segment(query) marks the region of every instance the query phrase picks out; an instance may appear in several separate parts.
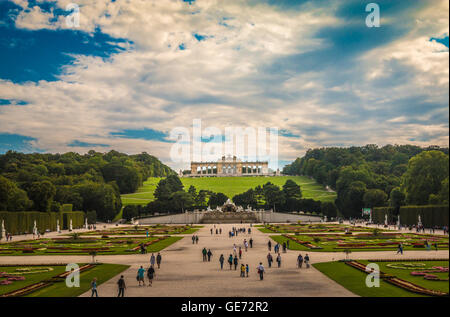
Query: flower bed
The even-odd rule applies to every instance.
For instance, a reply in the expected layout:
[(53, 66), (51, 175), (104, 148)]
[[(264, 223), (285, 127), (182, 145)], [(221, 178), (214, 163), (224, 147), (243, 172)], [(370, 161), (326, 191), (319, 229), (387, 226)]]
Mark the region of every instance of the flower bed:
[[(380, 278), (384, 280), (384, 281), (402, 288), (415, 293), (431, 296), (448, 296), (448, 293), (442, 292), (437, 290), (433, 290), (423, 287), (389, 274), (386, 274), (380, 271)], [(357, 261), (347, 261), (343, 263), (366, 273), (371, 273), (366, 271), (366, 265), (361, 263)]]

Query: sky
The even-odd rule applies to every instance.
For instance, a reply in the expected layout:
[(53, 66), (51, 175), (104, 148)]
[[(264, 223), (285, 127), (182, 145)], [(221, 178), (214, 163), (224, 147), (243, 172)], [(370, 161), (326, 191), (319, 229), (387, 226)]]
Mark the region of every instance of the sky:
[[(131, 154), (145, 152), (156, 156), (174, 169), (187, 168), (189, 163), (175, 160), (172, 150), (177, 139), (171, 139), (171, 130), (182, 128), (192, 133), (195, 120), (200, 120), (204, 135), (199, 139), (202, 146), (225, 140), (225, 128), (278, 128), (277, 160), (271, 162), (271, 168), (281, 167), (315, 147), (402, 144), (449, 146), (449, 4), (447, 0), (374, 1), (352, 0), (114, 0), (66, 0), (50, 1), (0, 0), (0, 154), (8, 151), (61, 153), (71, 151), (83, 153), (93, 149), (104, 153), (112, 149)], [(372, 2), (379, 4), (380, 27), (368, 27), (366, 5)], [(245, 159), (248, 153), (237, 152), (233, 154)], [(74, 23), (78, 12), (79, 24)], [(78, 11), (69, 4), (77, 4)]]

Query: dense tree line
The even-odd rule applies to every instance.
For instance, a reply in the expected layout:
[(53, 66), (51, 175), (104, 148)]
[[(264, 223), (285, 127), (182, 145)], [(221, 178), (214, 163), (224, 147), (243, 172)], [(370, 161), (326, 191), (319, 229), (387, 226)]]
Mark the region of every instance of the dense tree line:
[(73, 210), (96, 212), (96, 216), (102, 220), (111, 220), (120, 210), (122, 206), (120, 194), (135, 192), (149, 176), (165, 176), (175, 174), (170, 168), (163, 164), (156, 158), (146, 153), (134, 155), (129, 155), (113, 151), (102, 153), (91, 151), (84, 155), (72, 152), (61, 154), (26, 154), (10, 151), (0, 157), (0, 211), (23, 211), (32, 210), (45, 212), (50, 211), (59, 211), (62, 204), (73, 204)]
[(305, 175), (315, 179), (316, 181), (337, 191), (336, 205), (343, 216), (348, 217), (360, 216), (362, 207), (376, 207), (390, 205), (399, 210), (400, 206), (407, 204), (417, 205), (434, 204), (448, 204), (448, 148), (431, 147), (425, 148), (409, 145), (388, 145), (381, 147), (374, 145), (367, 145), (362, 147), (339, 148), (335, 147), (314, 149), (308, 150), (304, 157), (298, 158), (292, 163), (284, 168), (283, 173), (290, 175)]
[(192, 184), (186, 192), (182, 183), (177, 175), (171, 175), (159, 181), (153, 195), (156, 199), (145, 206), (131, 205), (126, 206), (123, 211), (123, 218), (127, 220), (138, 216), (151, 215), (158, 213), (180, 213), (187, 210), (191, 211), (195, 209), (205, 209), (209, 206), (214, 209), (218, 206), (222, 206), (229, 198), (223, 193), (217, 193), (207, 190), (200, 190), (198, 191)]
[(321, 213), (330, 217), (336, 217), (337, 213), (336, 206), (332, 203), (322, 203), (313, 199), (308, 199), (302, 198), (301, 186), (292, 180), (287, 180), (281, 188), (270, 182), (268, 182), (262, 186), (259, 185), (253, 189), (250, 189), (243, 193), (235, 195), (232, 199), (235, 204), (247, 208), (247, 206), (256, 209), (262, 208), (282, 212), (301, 211), (308, 212)]

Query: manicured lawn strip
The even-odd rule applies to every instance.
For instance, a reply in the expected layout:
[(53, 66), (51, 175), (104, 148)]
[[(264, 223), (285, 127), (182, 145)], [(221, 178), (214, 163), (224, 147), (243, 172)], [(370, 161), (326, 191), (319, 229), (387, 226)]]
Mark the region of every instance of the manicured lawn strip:
[[(324, 238), (318, 238), (322, 240), (319, 242), (314, 242), (314, 237), (309, 236), (305, 234), (306, 235), (296, 235), (296, 237), (303, 241), (309, 241), (313, 245), (323, 247), (320, 249), (311, 249), (292, 240), (289, 241), (289, 249), (294, 250), (298, 250), (314, 252), (344, 252), (347, 248), (353, 252), (381, 251), (392, 251), (395, 256), (397, 245), (387, 246), (382, 246), (363, 248), (341, 247), (338, 249), (336, 249), (337, 243), (334, 241), (324, 241)], [(281, 244), (289, 239), (285, 237), (280, 235), (269, 236), (271, 239)], [(412, 246), (408, 245), (409, 246), (404, 245), (404, 252), (411, 251), (426, 251), (426, 248), (416, 248)], [(446, 247), (439, 247), (439, 250), (448, 250), (448, 246)], [(430, 252), (434, 252), (433, 248), (432, 250), (427, 251)], [(343, 236), (342, 238), (344, 239), (347, 237)], [(359, 241), (364, 243), (364, 240)]]
[[(15, 281), (8, 285), (0, 285), (0, 295), (13, 291), (44, 280), (48, 279), (61, 273), (65, 272), (65, 265), (57, 266), (48, 265), (48, 266), (43, 265), (41, 266), (23, 266), (17, 265), (19, 266), (12, 266), (4, 267), (0, 266), (0, 272), (4, 272), (8, 273), (17, 272), (16, 269), (24, 267), (33, 268), (46, 268), (50, 267), (53, 268), (53, 271), (42, 273), (27, 274), (19, 275), (25, 277), (25, 281)], [(0, 278), (1, 281), (5, 278)]]
[[(424, 279), (423, 276), (414, 276), (409, 273), (416, 271), (421, 271), (418, 269), (397, 269), (388, 267), (387, 265), (393, 262), (373, 262), (379, 265), (381, 271), (385, 273), (394, 275), (402, 279), (406, 280), (415, 284), (429, 289), (442, 291), (443, 292), (449, 292), (449, 281), (432, 281)], [(425, 263), (427, 268), (431, 269), (434, 266), (449, 267), (449, 261), (417, 261), (411, 262), (406, 260), (403, 262), (397, 262), (400, 263)], [(430, 273), (436, 275), (441, 278), (448, 278), (448, 273)], [(357, 261), (366, 265), (371, 262), (364, 260), (359, 260)]]
[(425, 296), (404, 290), (398, 287), (380, 280), (380, 288), (374, 287), (371, 288), (367, 287), (365, 282), (367, 277), (367, 274), (349, 266), (342, 262), (327, 262), (325, 263), (319, 263), (313, 264), (313, 266), (328, 277), (355, 294), (364, 297), (423, 297)]
[[(91, 287), (90, 283), (92, 282), (93, 278), (97, 278), (97, 286), (105, 282), (129, 268), (129, 265), (113, 264), (101, 264), (80, 274), (80, 287), (67, 288), (65, 281), (58, 282), (54, 284), (27, 295), (26, 297), (75, 297), (80, 295), (89, 290)], [(103, 294), (99, 294), (100, 297)]]
[(147, 247), (147, 252), (158, 252), (164, 249), (174, 243), (182, 239), (183, 239), (183, 237), (177, 236), (172, 236), (168, 238), (156, 243), (151, 245)]

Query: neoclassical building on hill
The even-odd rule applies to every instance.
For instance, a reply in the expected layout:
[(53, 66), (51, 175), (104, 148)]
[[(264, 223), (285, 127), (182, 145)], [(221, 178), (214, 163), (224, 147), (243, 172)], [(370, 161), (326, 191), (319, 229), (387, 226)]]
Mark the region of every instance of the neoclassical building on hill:
[(186, 176), (200, 177), (209, 176), (245, 176), (268, 175), (273, 175), (273, 173), (269, 173), (268, 165), (268, 161), (254, 161), (244, 162), (239, 159), (235, 156), (231, 157), (232, 156), (222, 156), (222, 159), (215, 162), (191, 162), (191, 174)]

